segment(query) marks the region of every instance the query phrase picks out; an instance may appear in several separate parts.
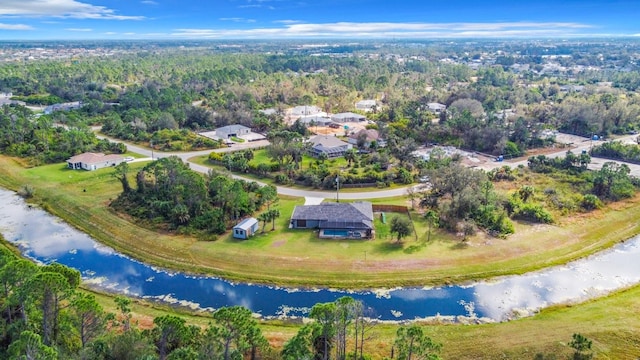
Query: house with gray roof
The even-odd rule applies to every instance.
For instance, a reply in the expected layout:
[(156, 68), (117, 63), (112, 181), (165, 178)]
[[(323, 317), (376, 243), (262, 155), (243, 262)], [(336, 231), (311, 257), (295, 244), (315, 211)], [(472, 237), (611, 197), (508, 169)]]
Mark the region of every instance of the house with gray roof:
[(369, 148), (374, 140), (378, 147), (386, 147), (386, 141), (382, 138), (377, 130), (373, 129), (363, 129), (355, 133), (350, 134), (348, 140), (349, 143), (357, 147), (359, 141), (362, 139), (364, 148)]
[(316, 205), (295, 206), (290, 222), (290, 228), (297, 229), (320, 229), (319, 236), (322, 238), (371, 238), (374, 232), (372, 203), (368, 202), (338, 203), (329, 202)]
[(342, 113), (334, 114), (331, 118), (331, 120), (338, 123), (351, 122), (357, 122), (366, 121), (366, 117), (362, 115), (351, 112), (344, 112), (346, 113)]
[(319, 157), (321, 153), (326, 153), (329, 158), (339, 157), (344, 155), (347, 150), (353, 148), (352, 144), (343, 141), (334, 136), (328, 135), (320, 135), (312, 137), (308, 140), (311, 145), (310, 150), (310, 154), (315, 157)]
[(332, 123), (331, 119), (325, 116), (319, 115), (307, 115), (309, 116), (304, 116), (299, 118), (298, 120), (308, 127), (313, 125), (314, 126), (328, 126)]

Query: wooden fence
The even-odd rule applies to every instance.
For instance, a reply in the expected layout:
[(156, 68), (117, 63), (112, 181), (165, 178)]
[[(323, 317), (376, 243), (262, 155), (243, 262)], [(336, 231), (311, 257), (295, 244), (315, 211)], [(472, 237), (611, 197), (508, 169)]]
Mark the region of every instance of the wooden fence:
[(375, 212), (387, 212), (404, 213), (409, 217), (411, 225), (416, 241), (418, 241), (418, 235), (414, 225), (412, 217), (408, 207), (399, 205), (389, 205), (373, 204), (371, 209)]

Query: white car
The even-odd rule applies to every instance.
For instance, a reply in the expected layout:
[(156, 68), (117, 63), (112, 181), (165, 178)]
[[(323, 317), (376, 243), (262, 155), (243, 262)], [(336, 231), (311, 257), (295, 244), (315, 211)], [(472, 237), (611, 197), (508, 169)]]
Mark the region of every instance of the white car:
[(125, 157), (124, 160), (126, 162), (130, 162), (134, 160), (134, 158), (132, 157)]

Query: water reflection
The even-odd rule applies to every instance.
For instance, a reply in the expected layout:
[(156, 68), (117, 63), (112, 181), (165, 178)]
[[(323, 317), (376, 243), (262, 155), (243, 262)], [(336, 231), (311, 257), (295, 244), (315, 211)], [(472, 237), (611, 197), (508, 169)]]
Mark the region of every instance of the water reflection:
[(232, 283), (219, 279), (164, 271), (144, 264), (117, 253), (113, 250), (97, 243), (89, 237), (39, 209), (30, 209), (15, 193), (0, 189), (0, 232), (10, 241), (18, 244), (23, 254), (40, 262), (47, 263), (54, 260), (79, 270), (86, 284), (106, 290), (198, 308), (218, 308), (222, 306), (241, 305), (265, 316), (304, 316), (315, 303), (333, 301), (342, 296), (348, 295), (363, 301), (381, 320), (400, 320), (432, 317), (436, 316), (454, 319), (458, 317), (480, 321), (503, 320), (532, 313), (549, 305), (580, 301), (640, 282), (640, 262), (635, 260), (640, 252), (640, 240), (636, 238), (619, 245), (613, 249), (580, 261), (542, 271), (463, 286), (449, 286), (437, 288), (411, 288), (362, 292), (346, 292), (323, 289), (277, 288), (250, 284)]

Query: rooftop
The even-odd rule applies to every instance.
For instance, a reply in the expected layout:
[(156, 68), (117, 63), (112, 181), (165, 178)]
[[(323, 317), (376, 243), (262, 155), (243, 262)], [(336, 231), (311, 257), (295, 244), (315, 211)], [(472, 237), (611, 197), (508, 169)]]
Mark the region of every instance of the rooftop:
[(106, 155), (102, 153), (93, 153), (89, 152), (74, 156), (68, 159), (67, 162), (74, 163), (78, 163), (93, 164), (107, 161), (118, 160), (123, 160), (123, 157), (121, 155), (113, 154)]

